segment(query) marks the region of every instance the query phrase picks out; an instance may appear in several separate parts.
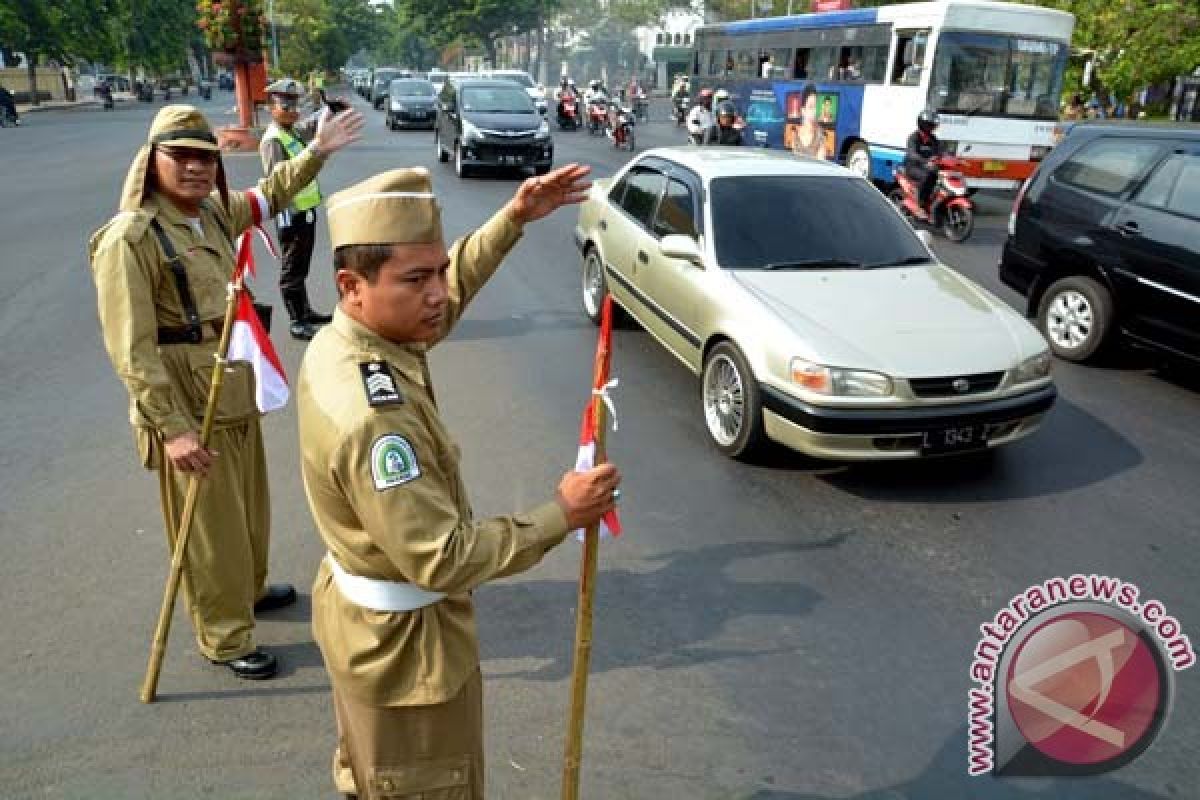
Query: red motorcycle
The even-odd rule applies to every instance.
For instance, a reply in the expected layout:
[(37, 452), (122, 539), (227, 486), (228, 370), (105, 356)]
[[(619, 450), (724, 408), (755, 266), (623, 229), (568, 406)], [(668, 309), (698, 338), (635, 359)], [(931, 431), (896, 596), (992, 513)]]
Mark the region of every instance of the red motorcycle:
[(565, 96), (561, 99), (557, 115), (557, 121), (561, 130), (577, 130), (579, 127), (579, 115), (577, 105), (577, 99), (573, 96)]
[(921, 209), (918, 203), (919, 185), (905, 174), (902, 166), (893, 172), (898, 185), (889, 193), (889, 198), (910, 222), (924, 221), (936, 228), (940, 228), (950, 241), (961, 242), (967, 239), (973, 231), (975, 208), (961, 170), (961, 161), (951, 156), (941, 156), (933, 160), (939, 171), (936, 185), (931, 195), (928, 209)]
[(608, 136), (612, 139), (614, 147), (618, 149), (625, 148), (632, 152), (635, 146), (634, 121), (632, 110), (618, 105), (615, 112), (615, 119), (611, 123), (607, 131)]
[(595, 99), (588, 102), (588, 125), (589, 133), (593, 135), (598, 135), (604, 133), (608, 126), (608, 105), (607, 101), (599, 99)]

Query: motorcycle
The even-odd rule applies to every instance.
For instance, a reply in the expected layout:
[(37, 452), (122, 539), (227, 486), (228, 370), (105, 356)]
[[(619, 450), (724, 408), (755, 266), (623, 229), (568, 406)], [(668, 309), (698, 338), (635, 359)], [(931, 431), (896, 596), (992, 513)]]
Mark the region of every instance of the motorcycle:
[(607, 101), (600, 99), (595, 99), (588, 102), (588, 127), (590, 135), (598, 135), (604, 132), (608, 123), (608, 105)]
[(910, 222), (926, 221), (933, 227), (941, 229), (949, 240), (956, 242), (965, 241), (973, 231), (975, 211), (975, 206), (969, 195), (969, 190), (961, 171), (961, 162), (956, 157), (942, 156), (934, 160), (939, 170), (937, 182), (931, 195), (927, 212), (923, 212), (918, 203), (919, 184), (907, 176), (902, 167), (894, 171), (894, 175), (897, 185), (889, 194), (889, 198)]
[(679, 95), (673, 101), (673, 115), (677, 126), (684, 126), (689, 109), (689, 98), (685, 95)]
[(633, 102), (633, 113), (635, 121), (648, 122), (649, 118), (649, 103), (646, 94), (644, 90), (640, 90), (634, 95)]
[(111, 89), (108, 85), (104, 84), (96, 87), (95, 93), (99, 96), (102, 101), (102, 107), (104, 111), (113, 110), (115, 106)]
[(579, 124), (577, 100), (572, 96), (562, 98), (559, 104), (557, 115), (557, 122), (561, 130), (578, 130)]
[(618, 105), (616, 112), (615, 120), (611, 122), (606, 132), (613, 142), (614, 147), (618, 149), (623, 147), (632, 152), (635, 146), (634, 120), (632, 110)]

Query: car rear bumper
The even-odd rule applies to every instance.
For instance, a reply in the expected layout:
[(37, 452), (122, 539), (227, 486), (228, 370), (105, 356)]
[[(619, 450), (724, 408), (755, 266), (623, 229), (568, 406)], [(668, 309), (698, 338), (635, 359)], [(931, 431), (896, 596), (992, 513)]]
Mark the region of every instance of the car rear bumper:
[(926, 433), (974, 426), (985, 434), (987, 448), (1001, 446), (1028, 435), (1038, 428), (1044, 415), (1053, 406), (1057, 393), (1053, 384), (1014, 396), (981, 402), (896, 409), (848, 409), (819, 407), (797, 400), (770, 386), (762, 386), (764, 424), (768, 437), (784, 445), (811, 456), (836, 460), (882, 460), (915, 458), (930, 454), (924, 449)]

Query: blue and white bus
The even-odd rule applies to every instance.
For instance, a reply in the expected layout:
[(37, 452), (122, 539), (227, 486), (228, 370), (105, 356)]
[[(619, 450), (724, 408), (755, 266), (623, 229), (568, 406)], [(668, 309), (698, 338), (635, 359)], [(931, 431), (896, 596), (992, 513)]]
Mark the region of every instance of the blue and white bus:
[(922, 108), (936, 109), (942, 118), (938, 133), (947, 152), (961, 158), (968, 183), (972, 188), (1016, 189), (1053, 145), (1074, 17), (1068, 13), (1033, 6), (983, 0), (939, 0), (874, 8), (756, 19), (703, 26), (696, 31), (692, 88), (728, 88), (747, 125), (747, 142), (837, 160), (872, 180), (889, 183), (903, 158), (905, 143)]

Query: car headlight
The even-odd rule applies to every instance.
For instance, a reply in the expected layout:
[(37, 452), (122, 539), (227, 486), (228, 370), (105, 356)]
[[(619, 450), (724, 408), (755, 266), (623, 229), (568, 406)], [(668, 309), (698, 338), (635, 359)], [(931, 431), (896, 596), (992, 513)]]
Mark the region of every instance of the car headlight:
[(1017, 367), (1014, 373), (1014, 383), (1027, 383), (1045, 378), (1050, 374), (1053, 357), (1048, 349), (1038, 354), (1022, 361)]
[(790, 364), (790, 377), (793, 382), (811, 392), (832, 396), (867, 397), (885, 397), (893, 394), (893, 383), (888, 376), (876, 372), (824, 366), (801, 358), (793, 358)]
[(550, 135), (550, 129), (547, 121), (543, 120), (540, 124), (536, 134), (536, 138), (544, 139)]
[(471, 140), (482, 139), (483, 136), (479, 129), (473, 124), (463, 118), (462, 125), (462, 136), (464, 140)]

